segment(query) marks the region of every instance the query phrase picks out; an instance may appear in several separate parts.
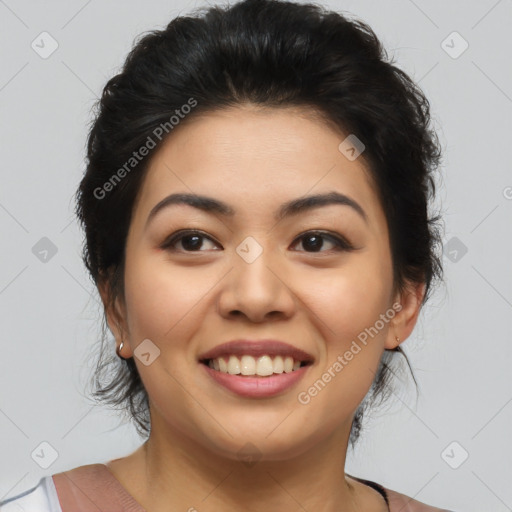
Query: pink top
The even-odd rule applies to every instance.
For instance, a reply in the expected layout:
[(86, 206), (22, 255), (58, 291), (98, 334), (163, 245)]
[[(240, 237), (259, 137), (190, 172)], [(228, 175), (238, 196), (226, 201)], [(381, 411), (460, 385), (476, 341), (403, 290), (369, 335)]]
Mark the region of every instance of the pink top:
[[(63, 512), (96, 512), (100, 511), (117, 512), (147, 512), (144, 508), (134, 499), (115, 477), (105, 464), (98, 463), (78, 467), (52, 476), (60, 504)], [(391, 512), (451, 512), (445, 509), (436, 508), (417, 501), (397, 492), (385, 488), (374, 482), (353, 477), (351, 477), (377, 490), (385, 499)]]

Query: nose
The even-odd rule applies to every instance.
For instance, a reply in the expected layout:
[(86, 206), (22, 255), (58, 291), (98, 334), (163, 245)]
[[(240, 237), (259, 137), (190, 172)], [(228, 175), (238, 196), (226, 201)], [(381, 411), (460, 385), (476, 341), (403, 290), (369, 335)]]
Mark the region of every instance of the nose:
[(293, 292), (289, 274), (285, 271), (284, 264), (277, 261), (279, 256), (270, 257), (269, 251), (265, 250), (251, 263), (235, 253), (233, 259), (233, 268), (220, 283), (221, 287), (217, 303), (217, 308), (220, 315), (228, 319), (232, 319), (236, 317), (242, 317), (252, 322), (258, 323), (273, 320), (289, 318), (294, 314), (297, 301)]

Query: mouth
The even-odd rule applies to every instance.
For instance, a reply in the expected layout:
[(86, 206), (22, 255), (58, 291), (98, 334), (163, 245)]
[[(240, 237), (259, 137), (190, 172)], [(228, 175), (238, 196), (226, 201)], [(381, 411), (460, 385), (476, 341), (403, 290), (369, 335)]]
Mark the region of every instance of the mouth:
[(198, 362), (212, 382), (239, 396), (246, 398), (268, 398), (280, 395), (296, 386), (309, 370), (309, 366), (313, 365), (315, 360), (312, 355), (288, 343), (267, 339), (265, 340), (236, 340), (219, 345), (199, 356)]
[(256, 357), (247, 354), (240, 356), (232, 354), (214, 358), (200, 360), (201, 363), (216, 371), (226, 374), (244, 376), (261, 377), (263, 378), (284, 373), (291, 373), (296, 371), (303, 367), (313, 364), (313, 360), (298, 360), (291, 356), (273, 356), (266, 354)]

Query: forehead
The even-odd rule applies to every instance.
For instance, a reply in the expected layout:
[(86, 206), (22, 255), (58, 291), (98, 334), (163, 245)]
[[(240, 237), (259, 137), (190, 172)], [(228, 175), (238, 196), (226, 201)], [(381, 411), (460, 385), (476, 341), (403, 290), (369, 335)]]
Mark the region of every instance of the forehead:
[(362, 157), (350, 161), (338, 148), (348, 135), (312, 112), (297, 108), (259, 109), (248, 107), (236, 107), (194, 116), (176, 128), (152, 158), (138, 198), (138, 213), (146, 216), (155, 204), (172, 192), (193, 193), (215, 197), (233, 206), (237, 215), (269, 214), (286, 200), (306, 195), (336, 190), (351, 197), (364, 206), (367, 213), (376, 220), (383, 215), (372, 178)]

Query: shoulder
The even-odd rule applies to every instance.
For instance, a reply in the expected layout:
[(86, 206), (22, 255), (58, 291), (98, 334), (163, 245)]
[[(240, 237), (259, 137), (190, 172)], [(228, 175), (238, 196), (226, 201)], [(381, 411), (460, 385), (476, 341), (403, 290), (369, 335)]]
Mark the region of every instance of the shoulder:
[(47, 476), (40, 479), (39, 483), (35, 486), (17, 495), (0, 502), (0, 512), (27, 512), (31, 511), (44, 512), (62, 512), (57, 495), (53, 480), (51, 476)]
[(380, 484), (374, 481), (352, 476), (353, 475), (346, 474), (346, 476), (355, 481), (366, 485), (378, 491), (384, 498), (390, 512), (455, 512), (449, 510), (428, 505), (398, 492), (384, 487)]
[(435, 507), (421, 502), (391, 489), (384, 488), (388, 500), (390, 512), (454, 512), (447, 509)]

